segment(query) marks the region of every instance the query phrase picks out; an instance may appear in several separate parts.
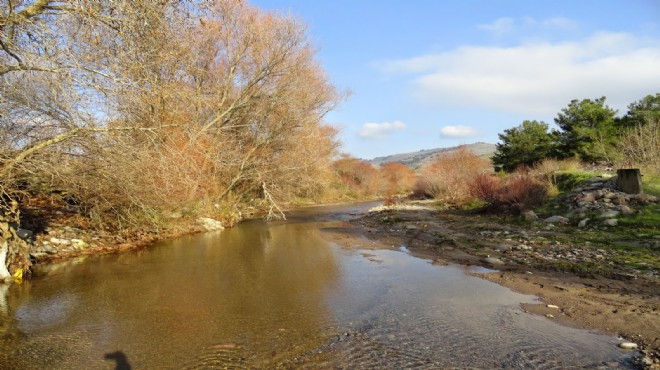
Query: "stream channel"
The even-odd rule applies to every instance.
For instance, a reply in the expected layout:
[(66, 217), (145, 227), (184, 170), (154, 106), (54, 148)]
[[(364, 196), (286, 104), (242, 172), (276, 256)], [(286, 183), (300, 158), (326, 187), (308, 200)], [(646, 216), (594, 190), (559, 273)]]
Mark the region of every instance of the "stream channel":
[[(545, 369), (626, 367), (630, 354), (618, 348), (616, 337), (561, 326), (546, 318), (524, 313), (519, 303), (538, 302), (534, 296), (522, 295), (467, 273), (480, 270), (459, 265), (435, 266), (428, 260), (412, 256), (403, 246), (379, 246), (348, 227), (346, 221), (374, 204), (357, 204), (345, 206), (315, 207), (292, 212), (286, 221), (267, 223), (261, 220), (246, 221), (232, 229), (186, 237), (160, 243), (145, 250), (115, 255), (100, 256), (38, 267), (32, 281), (0, 287), (0, 369), (115, 369), (322, 368), (486, 368)], [(343, 238), (335, 237), (345, 230)]]

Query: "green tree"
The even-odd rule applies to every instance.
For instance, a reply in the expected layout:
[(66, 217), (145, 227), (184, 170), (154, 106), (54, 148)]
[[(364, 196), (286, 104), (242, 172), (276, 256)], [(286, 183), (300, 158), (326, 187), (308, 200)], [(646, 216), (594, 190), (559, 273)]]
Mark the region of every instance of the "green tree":
[(612, 161), (614, 153), (618, 129), (615, 124), (616, 111), (605, 104), (606, 97), (596, 99), (572, 100), (567, 108), (563, 109), (554, 120), (561, 131), (553, 130), (556, 143), (552, 154), (560, 158), (578, 157), (584, 161)]
[(548, 125), (543, 122), (525, 120), (518, 126), (504, 131), (504, 133), (498, 135), (501, 142), (496, 145), (496, 152), (493, 158), (493, 163), (496, 170), (512, 171), (517, 167), (522, 165), (531, 166), (535, 164), (548, 156), (552, 147), (552, 138), (548, 131)]
[(653, 121), (660, 121), (660, 93), (656, 93), (655, 95), (648, 95), (638, 101), (634, 102), (629, 105), (627, 114), (616, 121), (617, 125), (620, 127), (630, 128), (644, 125), (648, 122)]

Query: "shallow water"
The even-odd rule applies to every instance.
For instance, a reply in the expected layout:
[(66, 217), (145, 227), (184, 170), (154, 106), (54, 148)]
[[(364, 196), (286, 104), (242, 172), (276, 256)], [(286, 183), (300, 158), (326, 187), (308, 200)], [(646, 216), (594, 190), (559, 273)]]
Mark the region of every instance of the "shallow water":
[(109, 369), (129, 364), (134, 369), (152, 368), (199, 369), (232, 368), (419, 368), (473, 367), (488, 368), (558, 368), (615, 366), (625, 362), (627, 354), (616, 347), (616, 338), (560, 326), (545, 318), (524, 313), (518, 305), (535, 301), (535, 297), (518, 294), (498, 285), (466, 274), (470, 270), (457, 265), (437, 266), (399, 250), (377, 249), (361, 250), (359, 245), (371, 244), (367, 239), (358, 239), (351, 249), (332, 243), (323, 229), (340, 230), (351, 213), (362, 211), (364, 206), (308, 208), (290, 216), (288, 222), (249, 221), (229, 230), (182, 238), (141, 251), (112, 256), (103, 256), (40, 268), (33, 280), (8, 287), (5, 300), (0, 300), (0, 369)]

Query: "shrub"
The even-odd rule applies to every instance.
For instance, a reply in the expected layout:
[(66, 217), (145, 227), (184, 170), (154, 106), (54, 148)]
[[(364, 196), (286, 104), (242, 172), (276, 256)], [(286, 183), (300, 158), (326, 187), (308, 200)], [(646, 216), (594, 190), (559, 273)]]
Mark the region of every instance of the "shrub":
[(469, 189), (470, 195), (477, 199), (481, 200), (490, 204), (494, 204), (499, 200), (502, 183), (501, 178), (491, 174), (478, 174), (469, 184)]
[(469, 185), (476, 176), (492, 171), (489, 162), (477, 156), (464, 146), (461, 147), (455, 151), (439, 156), (432, 162), (422, 167), (419, 172), (419, 176), (415, 187), (414, 194), (418, 195), (431, 197), (445, 202), (451, 205), (461, 207), (472, 199), (469, 188)]
[(469, 184), (469, 189), (472, 196), (489, 204), (491, 209), (501, 211), (508, 211), (519, 212), (526, 209), (530, 209), (539, 205), (544, 201), (548, 193), (548, 187), (538, 180), (528, 171), (519, 171), (502, 178), (485, 174), (481, 174), (475, 177)]
[(623, 135), (619, 144), (618, 148), (622, 155), (621, 167), (628, 167), (637, 166), (652, 174), (660, 174), (660, 120), (656, 119), (649, 119), (646, 124), (640, 124), (631, 128)]

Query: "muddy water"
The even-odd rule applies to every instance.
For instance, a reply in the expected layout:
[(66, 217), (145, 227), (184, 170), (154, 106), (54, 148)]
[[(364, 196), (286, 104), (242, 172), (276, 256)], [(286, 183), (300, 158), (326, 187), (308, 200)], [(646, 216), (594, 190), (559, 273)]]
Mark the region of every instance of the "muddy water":
[(94, 258), (41, 268), (34, 280), (10, 287), (0, 302), (0, 369), (64, 369), (161, 368), (184, 369), (247, 368), (441, 368), (446, 367), (523, 368), (615, 367), (624, 362), (627, 354), (616, 347), (616, 338), (560, 326), (545, 318), (526, 314), (518, 307), (521, 302), (534, 302), (534, 297), (522, 295), (468, 274), (462, 266), (434, 266), (427, 260), (416, 258), (402, 250), (360, 249), (372, 243), (358, 237), (344, 246), (336, 245), (324, 230), (346, 227), (342, 221), (361, 207), (312, 208), (298, 213), (285, 222), (267, 224), (261, 221), (245, 222), (235, 229), (178, 239), (141, 252)]

